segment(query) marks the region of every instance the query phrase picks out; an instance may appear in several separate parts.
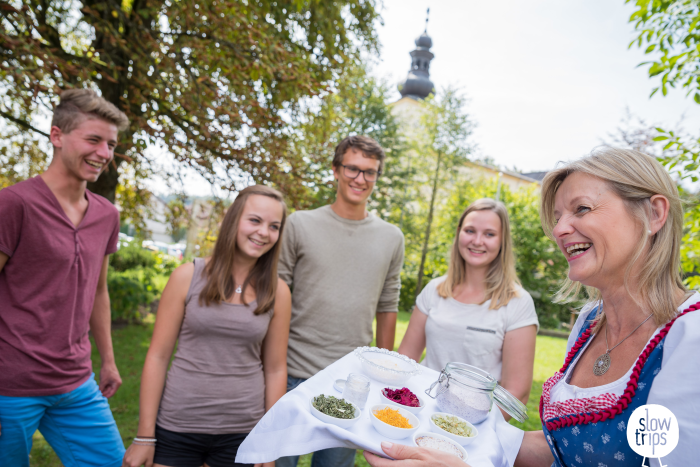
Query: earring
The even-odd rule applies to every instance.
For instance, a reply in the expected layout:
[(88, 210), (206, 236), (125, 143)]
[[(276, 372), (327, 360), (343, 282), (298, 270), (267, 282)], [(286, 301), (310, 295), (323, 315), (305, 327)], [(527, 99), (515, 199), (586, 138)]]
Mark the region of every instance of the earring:
[(648, 234), (651, 235), (652, 233), (652, 231), (650, 230), (648, 230)]

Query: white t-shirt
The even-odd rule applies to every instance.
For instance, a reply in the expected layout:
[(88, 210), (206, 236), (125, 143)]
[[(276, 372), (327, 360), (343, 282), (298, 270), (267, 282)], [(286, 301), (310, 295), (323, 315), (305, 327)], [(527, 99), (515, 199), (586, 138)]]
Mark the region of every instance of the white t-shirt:
[(426, 357), (421, 363), (425, 366), (440, 372), (448, 362), (460, 362), (475, 366), (490, 373), (497, 381), (501, 379), (503, 342), (506, 333), (519, 328), (531, 325), (539, 326), (533, 300), (525, 290), (518, 287), (519, 296), (512, 299), (507, 305), (495, 310), (489, 310), (490, 300), (480, 304), (464, 304), (452, 298), (441, 298), (437, 291), (437, 286), (447, 278), (445, 276), (432, 280), (417, 297), (416, 305), (419, 310), (428, 316), (425, 327), (426, 343)]
[[(652, 384), (646, 404), (658, 404), (664, 406), (673, 412), (678, 419), (680, 430), (679, 444), (669, 456), (663, 458), (665, 465), (693, 465), (697, 460), (697, 448), (694, 444), (700, 437), (700, 357), (700, 310), (688, 314), (678, 319), (674, 324), (665, 339), (661, 369)], [(606, 393), (613, 394), (618, 397), (623, 394), (632, 372), (633, 367), (621, 378), (606, 385), (589, 388), (579, 388), (566, 382), (585, 349), (585, 346), (569, 367), (566, 375), (551, 389), (550, 402), (561, 402), (573, 399), (593, 398)], [(567, 354), (576, 342), (579, 333), (594, 305), (587, 305), (581, 312), (570, 334), (567, 345)], [(700, 301), (700, 293), (696, 292), (678, 308), (679, 312)], [(658, 466), (658, 459), (652, 459), (652, 466)], [(649, 340), (653, 338), (661, 329), (660, 327)], [(586, 346), (593, 340), (589, 339)]]

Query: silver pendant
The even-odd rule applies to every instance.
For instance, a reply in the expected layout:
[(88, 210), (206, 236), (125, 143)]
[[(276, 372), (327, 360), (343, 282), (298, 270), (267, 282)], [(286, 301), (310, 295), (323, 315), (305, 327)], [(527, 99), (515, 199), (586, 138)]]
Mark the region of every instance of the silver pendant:
[(611, 359), (610, 354), (606, 352), (597, 359), (594, 364), (593, 373), (597, 376), (601, 376), (607, 372), (610, 367), (611, 363)]
[(235, 293), (240, 294), (242, 293), (242, 290), (240, 286), (237, 289), (236, 287)]

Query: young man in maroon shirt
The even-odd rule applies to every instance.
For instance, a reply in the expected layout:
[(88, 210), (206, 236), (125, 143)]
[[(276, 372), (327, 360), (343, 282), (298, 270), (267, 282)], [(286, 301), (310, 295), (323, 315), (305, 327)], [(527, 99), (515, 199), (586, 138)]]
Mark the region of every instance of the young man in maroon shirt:
[[(33, 434), (38, 428), (66, 466), (121, 466), (124, 447), (107, 401), (121, 385), (121, 379), (115, 363), (110, 332), (111, 316), (107, 284), (108, 255), (117, 250), (119, 219), (118, 210), (105, 199), (86, 190), (87, 183), (96, 180), (113, 159), (118, 132), (128, 127), (128, 120), (122, 112), (91, 90), (65, 90), (53, 116), (50, 138), (54, 151), (50, 166), (43, 174), (0, 191), (0, 466), (28, 466)], [(102, 362), (99, 388), (92, 374), (88, 330), (92, 331)]]

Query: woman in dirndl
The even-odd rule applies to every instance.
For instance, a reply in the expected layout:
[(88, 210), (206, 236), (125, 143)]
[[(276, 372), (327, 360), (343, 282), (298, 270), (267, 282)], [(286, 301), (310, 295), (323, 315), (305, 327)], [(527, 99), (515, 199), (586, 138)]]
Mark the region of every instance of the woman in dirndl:
[[(544, 383), (540, 405), (543, 431), (526, 432), (514, 466), (598, 467), (639, 466), (645, 460), (630, 447), (627, 435), (627, 425), (633, 410), (647, 404), (658, 404), (670, 410), (678, 421), (680, 437), (677, 447), (663, 459), (646, 459), (646, 465), (684, 466), (697, 464), (697, 443), (700, 438), (700, 311), (700, 294), (688, 291), (681, 280), (680, 247), (683, 234), (683, 210), (675, 183), (661, 165), (653, 158), (638, 151), (604, 148), (548, 173), (543, 181), (541, 215), (544, 230), (555, 242), (569, 262), (568, 277), (556, 298), (561, 302), (577, 296), (582, 286), (586, 288), (591, 301), (582, 309), (569, 338), (566, 357), (562, 369)], [(403, 448), (395, 444), (385, 452), (396, 459), (423, 460), (418, 465), (461, 465), (451, 459), (424, 450)], [(365, 454), (374, 467), (383, 467), (390, 464), (371, 454)]]

